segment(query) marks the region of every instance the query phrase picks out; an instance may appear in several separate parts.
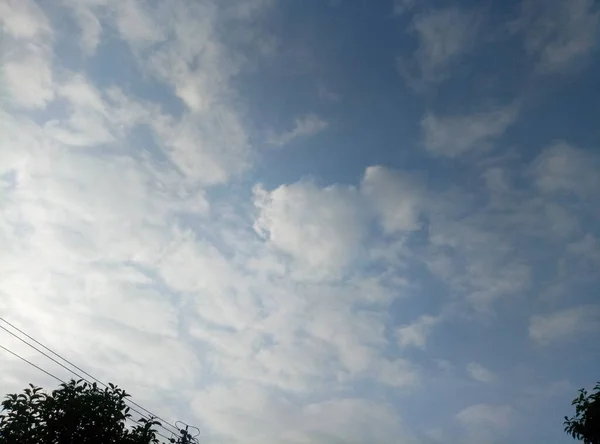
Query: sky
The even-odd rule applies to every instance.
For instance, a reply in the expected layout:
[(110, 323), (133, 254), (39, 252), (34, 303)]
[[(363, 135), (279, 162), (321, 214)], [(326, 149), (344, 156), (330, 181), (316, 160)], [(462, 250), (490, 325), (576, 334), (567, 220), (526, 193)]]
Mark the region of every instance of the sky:
[[(104, 381), (116, 383), (161, 417), (197, 425), (206, 444), (434, 444), (569, 443), (561, 424), (579, 387), (591, 388), (599, 378), (600, 282), (600, 2), (593, 0), (519, 0), (515, 1), (375, 0), (0, 0), (0, 315)], [(0, 393), (19, 390), (30, 382), (52, 389), (57, 382), (3, 351), (0, 355)], [(0, 343), (65, 380), (71, 375), (1, 330)]]

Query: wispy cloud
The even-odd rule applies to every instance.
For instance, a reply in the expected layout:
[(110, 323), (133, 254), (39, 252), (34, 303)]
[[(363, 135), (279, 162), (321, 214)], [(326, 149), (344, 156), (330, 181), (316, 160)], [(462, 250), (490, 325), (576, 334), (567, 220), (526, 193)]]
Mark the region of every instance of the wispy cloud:
[(418, 89), (428, 85), (438, 83), (446, 79), (451, 69), (466, 55), (472, 50), (476, 43), (479, 25), (479, 19), (476, 13), (456, 7), (450, 7), (419, 14), (415, 16), (409, 28), (409, 32), (416, 36), (418, 46), (413, 56), (409, 58), (403, 56), (397, 57), (397, 66), (401, 74), (405, 76), (410, 85)]
[(537, 343), (544, 345), (572, 340), (576, 336), (594, 331), (598, 329), (598, 324), (597, 320), (600, 313), (600, 307), (593, 305), (583, 306), (570, 308), (546, 314), (539, 314), (531, 317), (529, 328), (529, 336)]
[(407, 347), (411, 346), (419, 348), (425, 348), (428, 337), (437, 323), (439, 322), (439, 318), (432, 316), (427, 315), (423, 316), (413, 323), (408, 325), (402, 326), (397, 329), (396, 334), (400, 347)]
[(518, 108), (515, 104), (503, 107), (481, 111), (470, 114), (438, 116), (432, 113), (426, 114), (421, 121), (421, 126), (424, 136), (424, 143), (426, 148), (431, 154), (448, 157), (456, 157), (472, 151), (478, 151), (485, 150), (494, 139), (502, 135), (516, 119), (518, 114)]
[(420, 229), (419, 217), (424, 205), (424, 188), (417, 177), (413, 175), (400, 173), (381, 166), (371, 166), (366, 169), (361, 185), (362, 194), (367, 198), (381, 216), (382, 224), (385, 231), (389, 233), (400, 231), (411, 231)]
[(314, 114), (309, 114), (295, 120), (294, 127), (290, 130), (279, 134), (272, 132), (267, 136), (267, 142), (271, 145), (280, 147), (286, 145), (294, 140), (309, 137), (317, 134), (325, 130), (329, 125), (329, 123), (318, 116)]
[(547, 1), (529, 0), (523, 0), (521, 17), (513, 24), (514, 28), (520, 30), (524, 33), (524, 43), (527, 53), (531, 55), (540, 73), (563, 73), (578, 67), (590, 57), (597, 48), (600, 34), (600, 9), (594, 0), (577, 0), (566, 2), (558, 0)]
[(479, 382), (488, 383), (493, 381), (496, 379), (496, 375), (488, 369), (480, 364), (476, 362), (472, 362), (467, 365), (467, 371), (472, 378)]
[(467, 442), (474, 443), (492, 442), (505, 433), (510, 425), (515, 414), (514, 410), (510, 406), (504, 405), (477, 404), (468, 407), (460, 411), (456, 416), (457, 421), (464, 427), (466, 434)]
[(457, 419), (466, 426), (471, 427), (487, 426), (500, 429), (505, 428), (509, 425), (511, 414), (511, 408), (507, 406), (483, 404), (477, 404), (466, 408), (457, 414)]
[(3, 25), (3, 31), (15, 39), (30, 40), (36, 40), (47, 36), (53, 32), (49, 21), (42, 9), (33, 0), (25, 0), (21, 2), (11, 1), (5, 1), (0, 4), (0, 19)]
[(28, 0), (21, 2), (4, 2), (0, 4), (0, 18), (7, 41), (11, 43), (12, 50), (4, 52), (1, 70), (3, 82), (5, 86), (3, 93), (8, 95), (8, 99), (14, 106), (29, 109), (37, 109), (44, 108), (54, 97), (53, 71), (51, 58), (53, 33), (48, 20), (43, 12), (36, 3)]
[(600, 179), (595, 171), (600, 167), (600, 160), (595, 156), (584, 150), (564, 142), (555, 142), (544, 150), (538, 157), (532, 167), (533, 177), (538, 188), (545, 193), (573, 193), (583, 196), (589, 195), (600, 187)]
[[(350, 398), (312, 403), (300, 408), (290, 404), (284, 399), (261, 389), (236, 385), (232, 387), (224, 386), (216, 387), (195, 397), (193, 403), (198, 413), (215, 425), (219, 436), (237, 442), (249, 441), (254, 442), (307, 442), (311, 441), (359, 443), (369, 440), (375, 440), (379, 442), (391, 442), (398, 439), (411, 439), (401, 420), (395, 412), (393, 406), (389, 404)], [(239, 427), (228, 427), (232, 413)], [(347, 425), (340, 428), (340, 424)]]

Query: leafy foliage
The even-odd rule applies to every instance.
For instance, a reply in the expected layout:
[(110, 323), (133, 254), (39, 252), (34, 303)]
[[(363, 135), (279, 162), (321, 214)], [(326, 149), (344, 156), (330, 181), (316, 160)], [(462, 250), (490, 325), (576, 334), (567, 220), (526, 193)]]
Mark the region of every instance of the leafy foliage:
[(156, 433), (153, 427), (159, 423), (153, 419), (147, 420), (141, 419), (138, 425), (130, 429), (126, 428), (126, 420), (131, 417), (125, 399), (129, 396), (126, 392), (112, 384), (103, 389), (98, 387), (96, 383), (91, 384), (87, 382), (71, 380), (49, 394), (42, 392), (41, 388), (31, 385), (20, 394), (9, 394), (1, 404), (0, 419), (0, 444), (157, 444)]
[(565, 432), (576, 439), (584, 442), (584, 444), (600, 444), (600, 381), (594, 388), (595, 392), (589, 395), (585, 389), (579, 390), (579, 396), (573, 400), (572, 405), (574, 405), (576, 410), (575, 415), (571, 418), (565, 417), (564, 426), (565, 424)]

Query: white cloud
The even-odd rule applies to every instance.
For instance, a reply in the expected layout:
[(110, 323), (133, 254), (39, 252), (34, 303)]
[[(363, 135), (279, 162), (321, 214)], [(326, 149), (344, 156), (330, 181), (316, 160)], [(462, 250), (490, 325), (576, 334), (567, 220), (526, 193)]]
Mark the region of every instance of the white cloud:
[(9, 55), (3, 63), (2, 70), (3, 75), (2, 82), (13, 104), (20, 107), (27, 108), (43, 108), (54, 98), (54, 90), (52, 70), (51, 64), (46, 54), (46, 51), (31, 45), (16, 57)]
[[(81, 33), (80, 45), (85, 54), (90, 55), (94, 53), (100, 42), (101, 35), (103, 31), (103, 21), (110, 17), (113, 26), (117, 29), (121, 38), (129, 45), (139, 48), (164, 40), (163, 29), (165, 21), (156, 21), (158, 11), (152, 11), (147, 3), (136, 0), (117, 1), (113, 0), (64, 0), (76, 20)], [(163, 10), (163, 18), (166, 16)]]
[[(175, 340), (175, 305), (151, 288), (151, 279), (125, 263), (147, 264), (158, 252), (166, 240), (156, 226), (170, 206), (168, 201), (155, 200), (146, 188), (145, 175), (131, 160), (124, 157), (107, 162), (82, 154), (65, 154), (60, 147), (41, 139), (37, 145), (21, 146), (28, 161), (17, 165), (15, 186), (0, 209), (5, 224), (0, 231), (0, 244), (4, 245), (0, 259), (4, 271), (1, 287), (5, 315), (60, 352), (72, 357), (85, 356), (86, 366), (94, 373), (128, 385), (134, 392), (139, 388), (174, 386), (189, 380), (199, 367), (188, 346)], [(180, 361), (185, 356), (185, 361), (178, 369), (170, 368), (163, 359)], [(69, 376), (59, 369), (55, 371), (64, 378)], [(129, 359), (123, 361), (122, 354), (129, 354)], [(33, 140), (40, 132), (29, 135)]]
[(361, 185), (361, 192), (380, 215), (383, 228), (388, 233), (417, 230), (420, 228), (419, 219), (423, 204), (423, 190), (415, 177), (391, 170), (381, 166), (371, 166), (366, 169)]
[(514, 409), (506, 405), (477, 404), (468, 407), (460, 411), (456, 416), (457, 421), (466, 429), (468, 443), (476, 444), (497, 442), (497, 439), (505, 433), (510, 426), (514, 415)]
[(57, 119), (48, 121), (45, 126), (47, 133), (57, 141), (66, 145), (79, 146), (90, 146), (106, 144), (115, 140), (114, 132), (117, 125), (122, 126), (121, 122), (112, 121), (115, 127), (111, 128), (111, 119), (118, 116), (109, 114), (113, 110), (102, 98), (100, 92), (81, 75), (77, 74), (72, 76), (62, 84), (57, 86), (57, 96), (66, 100), (69, 105), (69, 117), (62, 121)]
[(168, 9), (156, 11), (158, 22), (168, 24), (163, 33), (173, 36), (167, 41), (152, 47), (156, 49), (147, 56), (143, 56), (140, 61), (143, 69), (152, 73), (172, 87), (177, 97), (179, 97), (192, 113), (202, 113), (209, 116), (212, 107), (216, 105), (225, 106), (228, 113), (235, 113), (231, 100), (232, 93), (229, 89), (229, 80), (239, 69), (238, 57), (230, 56), (217, 37), (215, 29), (218, 11), (216, 5), (210, 2), (185, 3), (180, 1), (172, 4)]
[(491, 427), (497, 429), (503, 429), (509, 426), (512, 414), (512, 408), (508, 406), (502, 405), (477, 404), (468, 407), (460, 411), (456, 416), (459, 422), (468, 427), (475, 427), (482, 426)]
[(597, 49), (600, 25), (600, 9), (594, 0), (576, 0), (570, 1), (552, 0), (548, 1), (530, 0), (523, 0), (522, 17), (516, 22), (516, 28), (524, 31), (524, 40), (526, 51), (536, 59), (537, 69), (543, 73), (561, 73), (571, 70), (579, 65), (588, 58)]
[[(219, 9), (216, 2), (186, 2), (178, 1), (165, 8), (144, 11), (142, 5), (130, 6), (119, 15), (119, 20), (123, 20), (123, 29), (128, 28), (130, 18), (135, 25), (135, 35), (123, 35), (132, 46), (141, 70), (167, 84), (182, 101), (187, 110), (179, 120), (162, 114), (153, 118), (150, 123), (159, 143), (171, 160), (190, 181), (203, 185), (209, 185), (226, 182), (249, 166), (250, 148), (246, 131), (236, 103), (236, 98), (229, 85), (231, 77), (237, 73), (244, 58), (241, 54), (233, 53), (223, 46), (215, 28), (219, 17)], [(156, 42), (162, 35), (169, 36), (169, 40)], [(236, 23), (237, 28), (247, 26), (243, 23)]]
[(85, 2), (77, 0), (71, 0), (70, 3), (71, 10), (77, 22), (81, 32), (80, 44), (85, 54), (90, 55), (94, 53), (100, 42), (102, 31), (103, 31), (101, 22), (95, 13), (93, 8), (94, 4), (93, 0), (89, 5)]
[(341, 399), (310, 405), (306, 408), (308, 422), (315, 425), (309, 426), (315, 437), (321, 436), (339, 440), (343, 442), (360, 443), (370, 440), (377, 442), (386, 442), (392, 440), (402, 439), (403, 433), (401, 421), (390, 405), (358, 399)]
[(101, 96), (99, 91), (82, 75), (75, 75), (63, 84), (60, 88), (59, 94), (68, 100), (73, 108), (85, 107), (102, 115), (106, 115), (106, 107)]
[(409, 83), (416, 87), (420, 87), (432, 83), (438, 83), (447, 78), (452, 67), (471, 51), (475, 44), (479, 26), (479, 20), (475, 13), (454, 7), (441, 9), (416, 15), (411, 23), (409, 31), (417, 37), (418, 47), (412, 59), (398, 58), (398, 68), (406, 77)]
[(551, 313), (535, 315), (530, 318), (529, 331), (530, 338), (539, 344), (543, 345), (547, 345), (564, 342), (585, 334), (590, 334), (598, 329), (598, 319), (600, 315), (600, 307), (596, 305), (586, 305), (565, 309)]
[(151, 124), (159, 144), (181, 172), (191, 181), (206, 185), (210, 185), (227, 182), (231, 177), (236, 175), (248, 167), (250, 154), (249, 146), (244, 128), (239, 120), (237, 114), (227, 107), (214, 106), (212, 110), (201, 118), (191, 115), (186, 115), (179, 119), (174, 119), (169, 116), (157, 116), (152, 120)]
[(438, 116), (432, 113), (427, 113), (420, 123), (424, 134), (424, 143), (427, 150), (434, 155), (448, 157), (456, 157), (474, 150), (478, 151), (485, 150), (494, 139), (502, 135), (515, 120), (519, 109), (515, 104), (486, 111), (477, 112), (473, 114)]
[(514, 242), (507, 231), (489, 229), (489, 223), (495, 216), (482, 209), (455, 222), (450, 214), (455, 211), (460, 212), (464, 205), (453, 202), (443, 202), (449, 196), (440, 196), (440, 201), (432, 202), (431, 224), (429, 229), (431, 250), (426, 258), (429, 269), (436, 275), (448, 283), (453, 292), (460, 295), (477, 310), (487, 311), (497, 299), (521, 293), (528, 287), (531, 281), (529, 264), (523, 259), (515, 254)]
[[(597, 211), (587, 203), (594, 199), (598, 181), (596, 155), (563, 143), (556, 143), (547, 148), (529, 164), (519, 168), (499, 166), (487, 167), (481, 183), (487, 185), (486, 202), (481, 205), (481, 190), (449, 190), (428, 200), (426, 217), (429, 222), (428, 231), (431, 250), (425, 256), (431, 272), (444, 281), (455, 295), (479, 311), (486, 312), (501, 298), (512, 298), (512, 303), (518, 304), (529, 290), (539, 285), (534, 273), (541, 255), (550, 254), (557, 258), (556, 266), (561, 280), (571, 282), (565, 286), (570, 286), (576, 278), (590, 279), (597, 264), (577, 254), (563, 260), (564, 250), (577, 239), (582, 240), (586, 233), (593, 234), (583, 221), (597, 217)], [(593, 246), (576, 245), (570, 248), (580, 248), (593, 254)], [(522, 249), (523, 242), (533, 242), (536, 248)]]
[[(39, 125), (27, 117), (2, 112), (2, 135), (0, 139), (1, 175), (12, 178), (2, 192), (0, 235), (0, 263), (4, 271), (1, 285), (3, 313), (60, 352), (72, 357), (85, 356), (86, 367), (101, 377), (125, 384), (134, 392), (142, 393), (188, 383), (200, 367), (188, 344), (177, 340), (177, 306), (154, 288), (154, 281), (135, 267), (150, 267), (169, 242), (168, 222), (174, 213), (201, 214), (207, 210), (202, 194), (170, 186), (173, 176), (155, 165), (132, 159), (123, 145), (129, 143), (127, 130), (140, 118), (139, 109), (116, 90), (109, 91), (108, 100), (82, 76), (75, 75), (56, 86), (56, 94), (67, 103), (67, 119)], [(101, 142), (97, 135), (108, 131), (119, 137), (122, 150), (113, 155), (69, 149), (74, 140), (87, 141), (76, 145), (88, 145)], [(174, 360), (183, 361), (177, 370), (165, 363)], [(61, 369), (51, 369), (64, 378), (69, 377)], [(32, 352), (16, 348), (27, 356)], [(104, 128), (103, 132), (94, 132), (94, 128)], [(123, 353), (130, 359), (122, 360)]]
[[(366, 441), (379, 442), (412, 442), (400, 419), (389, 404), (357, 398), (328, 399), (298, 406), (285, 397), (252, 387), (238, 384), (231, 386), (214, 386), (196, 394), (193, 401), (193, 406), (199, 414), (207, 419), (215, 433), (215, 438), (225, 439), (226, 441), (274, 444), (278, 442), (294, 443), (325, 442), (361, 443)], [(235, 421), (236, 427), (230, 427), (231, 421)]]
[[(560, 149), (544, 151), (528, 174), (491, 167), (485, 177), (494, 195), (489, 205), (478, 207), (480, 194), (452, 189), (429, 194), (417, 175), (380, 166), (367, 167), (360, 185), (322, 185), (306, 180), (250, 190), (249, 177), (235, 180), (253, 165), (252, 134), (240, 110), (247, 108), (232, 86), (251, 55), (226, 47), (221, 31), (234, 28), (244, 35), (248, 19), (257, 17), (269, 0), (223, 4), (215, 1), (175, 2), (167, 7), (141, 1), (121, 3), (110, 0), (66, 1), (82, 29), (81, 49), (89, 56), (109, 38), (132, 56), (114, 69), (133, 70), (158, 87), (149, 97), (134, 97), (128, 76), (109, 79), (117, 85), (107, 88), (98, 73), (68, 70), (61, 59), (64, 48), (52, 54), (50, 44), (62, 44), (35, 3), (0, 1), (4, 34), (11, 47), (4, 61), (12, 80), (3, 80), (13, 101), (0, 110), (0, 312), (101, 378), (123, 384), (140, 402), (168, 418), (203, 424), (208, 442), (312, 443), (415, 442), (399, 416), (406, 391), (428, 390), (436, 361), (446, 377), (458, 375), (447, 361), (430, 359), (427, 341), (442, 316), (422, 316), (409, 325), (396, 325), (403, 304), (427, 304), (438, 299), (458, 305), (460, 322), (469, 316), (461, 302), (489, 309), (498, 298), (523, 292), (530, 283), (529, 264), (508, 227), (522, 226), (540, 242), (564, 242), (570, 255), (593, 256), (598, 238), (554, 199), (563, 191), (587, 197), (595, 185), (592, 158)], [(493, 128), (484, 130), (434, 115), (434, 130), (448, 124), (451, 128), (436, 140), (466, 135), (466, 141), (450, 143), (455, 156), (503, 133), (500, 108), (496, 117), (473, 119)], [(505, 406), (478, 405), (463, 410), (456, 418), (469, 429), (498, 430), (510, 422), (511, 410)], [(1, 383), (15, 389), (29, 381), (55, 384), (0, 353)], [(464, 52), (451, 45), (438, 48), (425, 36), (424, 52), (441, 61), (423, 64), (436, 82)], [(315, 115), (307, 115), (279, 138), (285, 142), (324, 130), (328, 124)], [(574, 321), (564, 322), (540, 315), (532, 319), (532, 336), (552, 342), (556, 324), (573, 329)], [(422, 18), (420, 34), (444, 35), (440, 23)], [(466, 369), (478, 380), (491, 380), (490, 371), (473, 362)], [(33, 359), (34, 353), (2, 336), (0, 342)], [(516, 193), (513, 182), (533, 180), (537, 188)], [(65, 379), (68, 375), (46, 361), (45, 366)], [(459, 369), (468, 364), (448, 355)]]
[(439, 322), (439, 318), (433, 317), (435, 316), (424, 315), (415, 322), (411, 324), (403, 326), (397, 329), (396, 334), (398, 341), (399, 347), (407, 347), (411, 346), (424, 349), (427, 341), (427, 340), (434, 326)]
[(479, 382), (488, 383), (493, 381), (496, 379), (496, 375), (491, 371), (480, 364), (476, 362), (472, 362), (467, 365), (467, 371), (472, 378)]
[[(229, 85), (230, 78), (237, 73), (244, 58), (241, 54), (236, 54), (223, 46), (215, 28), (222, 12), (216, 2), (171, 2), (168, 8), (134, 0), (124, 2), (102, 1), (71, 5), (83, 28), (94, 17), (108, 16), (119, 31), (121, 38), (130, 45), (139, 68), (145, 74), (166, 83), (181, 100), (188, 110), (181, 119), (170, 116), (159, 110), (152, 110), (152, 117), (144, 121), (151, 126), (158, 143), (165, 151), (171, 160), (190, 182), (205, 186), (225, 182), (248, 167), (250, 154), (246, 131), (236, 106), (236, 99)], [(102, 24), (100, 28), (86, 37), (83, 42), (90, 53), (97, 45), (97, 40)], [(235, 23), (237, 28), (247, 27), (246, 23)], [(90, 122), (86, 119), (81, 125), (89, 126)], [(259, 5), (254, 5), (256, 11), (260, 9)]]
[(267, 238), (271, 245), (297, 260), (302, 273), (313, 279), (339, 276), (355, 257), (363, 236), (365, 217), (359, 203), (357, 193), (354, 188), (336, 185), (320, 188), (312, 182), (300, 182), (290, 185), (283, 185), (270, 192), (260, 187), (254, 188), (255, 204), (259, 211), (255, 226), (258, 233)]
[(280, 134), (270, 133), (267, 138), (268, 143), (279, 147), (283, 146), (299, 138), (306, 138), (317, 134), (325, 130), (329, 125), (329, 123), (318, 116), (314, 114), (309, 114), (295, 120), (293, 129), (289, 131)]
[[(211, 401), (190, 422), (203, 421), (210, 433), (245, 440), (252, 436), (265, 436), (275, 443), (338, 440), (342, 442), (393, 441), (406, 435), (393, 405), (355, 397), (344, 391), (359, 381), (403, 390), (419, 383), (418, 368), (407, 359), (386, 357), (386, 311), (396, 289), (388, 277), (362, 270), (345, 273), (360, 253), (369, 211), (357, 189), (340, 185), (321, 187), (305, 181), (267, 191), (255, 188), (256, 222), (244, 212), (253, 204), (233, 195), (206, 201), (207, 186), (226, 183), (250, 165), (251, 153), (244, 126), (227, 84), (237, 67), (213, 33), (216, 8), (208, 3), (188, 11), (179, 3), (160, 26), (163, 36), (177, 34), (175, 38), (157, 45), (141, 30), (122, 31), (145, 75), (153, 75), (182, 99), (187, 108), (175, 115), (147, 99), (136, 98), (122, 85), (102, 89), (94, 83), (93, 74), (67, 71), (54, 54), (57, 76), (51, 83), (53, 97), (39, 94), (35, 107), (55, 99), (54, 105), (33, 116), (0, 110), (0, 269), (0, 307), (5, 316), (100, 378), (122, 384), (141, 403), (169, 419), (188, 414), (186, 393), (197, 392)], [(102, 29), (118, 29), (128, 15), (101, 1), (76, 4), (76, 18), (99, 25), (84, 33), (83, 50), (90, 55), (101, 43)], [(2, 383), (16, 391), (26, 378), (52, 387), (55, 383), (26, 372), (18, 363), (1, 355)], [(241, 413), (239, 400), (211, 398), (213, 393), (232, 393), (257, 402)], [(35, 356), (21, 345), (0, 340), (29, 359)], [(299, 128), (310, 133), (323, 124), (307, 119)], [(270, 405), (278, 424), (265, 429)], [(43, 365), (64, 379), (70, 375), (48, 363)], [(156, 19), (156, 11), (143, 9), (150, 22)], [(232, 418), (241, 418), (239, 427), (231, 428)], [(289, 410), (289, 424), (278, 414)], [(255, 235), (252, 222), (268, 241)], [(226, 387), (222, 392), (201, 387)]]
[(22, 1), (6, 0), (0, 3), (0, 20), (2, 24), (3, 50), (1, 72), (0, 87), (3, 95), (8, 95), (8, 102), (19, 108), (30, 109), (43, 108), (54, 98), (53, 72), (51, 50), (53, 34), (47, 17), (37, 4), (28, 0)]
[(418, 369), (412, 362), (404, 359), (397, 359), (390, 362), (384, 361), (380, 370), (379, 381), (393, 387), (400, 388), (413, 387), (420, 381), (420, 377)]
[(32, 40), (36, 40), (40, 38), (48, 38), (52, 33), (49, 21), (40, 7), (33, 0), (3, 0), (0, 4), (0, 20), (4, 32), (16, 39)]
[(600, 159), (595, 155), (564, 142), (556, 142), (542, 151), (533, 164), (532, 171), (536, 186), (544, 193), (571, 192), (582, 196), (594, 194), (600, 186), (600, 175), (597, 171), (600, 167)]
[(44, 131), (50, 138), (65, 145), (79, 147), (86, 147), (109, 144), (117, 141), (122, 137), (126, 137), (133, 128), (137, 125), (161, 122), (166, 119), (155, 105), (138, 101), (126, 95), (118, 87), (112, 87), (100, 92), (82, 73), (73, 73), (63, 76), (62, 82), (54, 84), (54, 93), (56, 98), (63, 100), (66, 106), (64, 116), (47, 120), (44, 125)]
[(115, 3), (116, 17), (117, 27), (123, 39), (129, 43), (135, 45), (155, 42), (163, 39), (159, 22), (155, 21), (150, 13), (146, 11), (144, 3), (136, 0), (123, 0)]

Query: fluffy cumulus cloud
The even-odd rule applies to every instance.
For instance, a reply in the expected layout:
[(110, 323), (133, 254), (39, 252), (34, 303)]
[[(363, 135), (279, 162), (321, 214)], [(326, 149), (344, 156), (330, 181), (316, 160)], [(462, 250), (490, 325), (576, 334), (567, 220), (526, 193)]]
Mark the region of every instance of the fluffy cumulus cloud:
[[(307, 5), (306, 16), (289, 14), (290, 4), (268, 0), (222, 2), (214, 0), (159, 2), (99, 0), (55, 2), (0, 0), (2, 51), (0, 117), (0, 315), (103, 380), (123, 385), (137, 401), (164, 418), (202, 425), (202, 437), (208, 443), (404, 443), (512, 441), (526, 428), (518, 418), (526, 415), (539, 433), (549, 430), (546, 407), (568, 395), (567, 390), (590, 383), (582, 368), (548, 366), (545, 357), (560, 360), (593, 350), (599, 312), (595, 295), (600, 259), (598, 196), (600, 157), (584, 120), (563, 119), (565, 125), (526, 123), (544, 90), (527, 99), (506, 97), (448, 103), (443, 86), (451, 84), (454, 70), (484, 48), (483, 12), (459, 5), (440, 10), (416, 1), (397, 1), (379, 23), (369, 14), (347, 17), (403, 36), (404, 49), (363, 46), (345, 46), (334, 38), (313, 39), (300, 30), (311, 28), (316, 35), (349, 35), (342, 21), (323, 31), (313, 14), (332, 13)], [(513, 31), (511, 43), (527, 57), (527, 75), (576, 76), (565, 65), (592, 58), (599, 11), (591, 1), (549, 2), (540, 8), (526, 0), (499, 29)], [(31, 382), (53, 387), (55, 380), (0, 349), (0, 391), (15, 391)], [(0, 344), (65, 380), (70, 374), (1, 329)], [(362, 59), (367, 47), (374, 60), (386, 60), (386, 76)], [(494, 82), (472, 82), (477, 92), (494, 90)], [(323, 86), (336, 84), (336, 99), (324, 99)], [(399, 61), (410, 87), (393, 72), (399, 50)], [(342, 1), (334, 11), (351, 15), (357, 12)], [(301, 143), (309, 149), (263, 149)], [(366, 86), (371, 79), (393, 82)], [(328, 146), (318, 144), (326, 131)], [(492, 40), (508, 45), (504, 35)], [(394, 114), (406, 104), (406, 115)]]
[(258, 233), (267, 238), (274, 247), (298, 260), (301, 266), (306, 268), (308, 273), (315, 273), (316, 278), (326, 275), (339, 273), (354, 258), (364, 232), (364, 223), (355, 189), (341, 186), (330, 186), (322, 189), (310, 182), (283, 185), (270, 192), (265, 190), (259, 186), (254, 189), (255, 205), (259, 211), (255, 226)]

